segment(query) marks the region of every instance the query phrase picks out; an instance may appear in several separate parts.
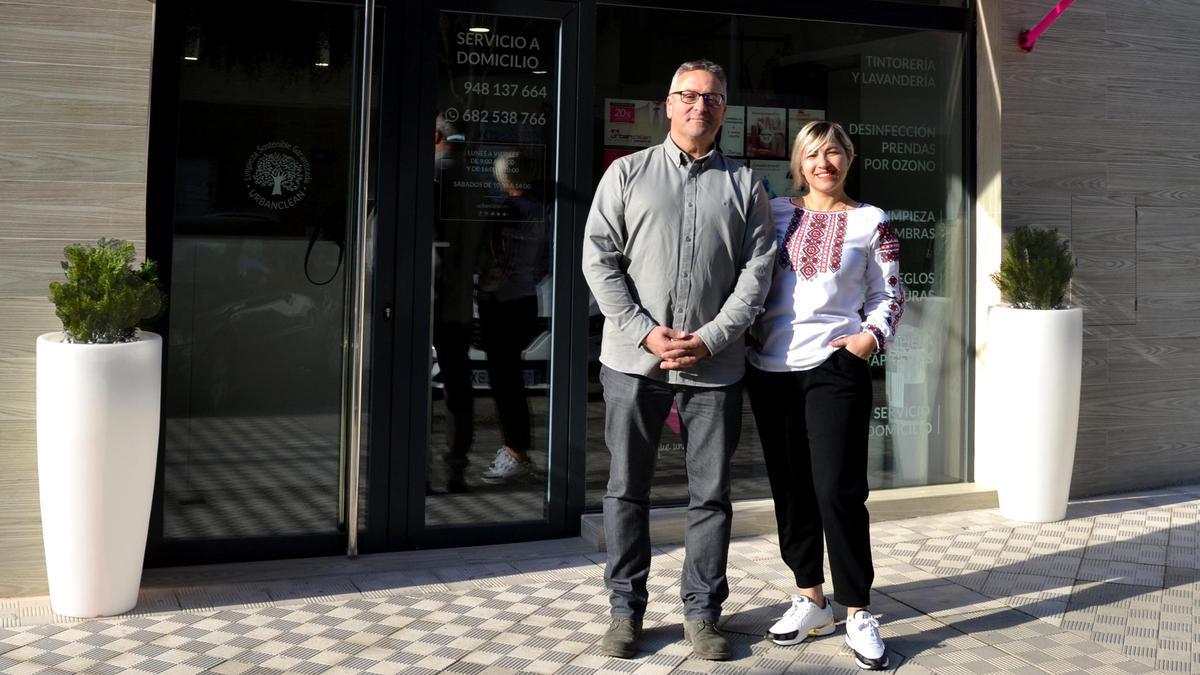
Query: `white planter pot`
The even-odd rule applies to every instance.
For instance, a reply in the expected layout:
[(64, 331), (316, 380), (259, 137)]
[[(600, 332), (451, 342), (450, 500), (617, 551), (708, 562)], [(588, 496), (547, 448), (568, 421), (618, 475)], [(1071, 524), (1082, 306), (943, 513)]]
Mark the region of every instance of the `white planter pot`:
[(1000, 513), (1010, 519), (1029, 522), (1053, 522), (1065, 517), (1073, 467), (1079, 415), (1082, 355), (1082, 309), (1077, 307), (1058, 310), (1031, 310), (994, 306), (989, 309), (988, 369), (993, 389), (990, 399), (995, 409), (989, 410), (992, 446), (996, 453)]
[(120, 614), (136, 606), (149, 523), (159, 434), (162, 342), (160, 335), (142, 332), (139, 341), (119, 344), (72, 344), (64, 342), (62, 333), (47, 333), (37, 339), (37, 434), (40, 501), (51, 604), (56, 613), (80, 618)]

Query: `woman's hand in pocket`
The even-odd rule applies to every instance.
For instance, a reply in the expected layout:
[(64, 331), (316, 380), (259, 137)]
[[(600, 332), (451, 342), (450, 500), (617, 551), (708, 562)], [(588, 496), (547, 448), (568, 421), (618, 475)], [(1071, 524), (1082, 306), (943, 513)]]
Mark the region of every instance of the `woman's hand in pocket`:
[(840, 348), (844, 348), (852, 354), (863, 360), (869, 360), (876, 348), (876, 341), (874, 337), (870, 332), (865, 331), (854, 335), (838, 337), (830, 341), (830, 346)]

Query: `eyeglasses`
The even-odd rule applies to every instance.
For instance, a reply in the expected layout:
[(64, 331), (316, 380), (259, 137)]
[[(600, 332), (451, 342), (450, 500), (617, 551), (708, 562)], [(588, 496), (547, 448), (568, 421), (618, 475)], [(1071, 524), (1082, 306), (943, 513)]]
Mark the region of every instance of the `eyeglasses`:
[(694, 104), (702, 98), (707, 106), (712, 107), (719, 108), (723, 106), (726, 98), (724, 94), (716, 93), (701, 93), (689, 90), (670, 92), (670, 95), (678, 95), (683, 103), (690, 105)]

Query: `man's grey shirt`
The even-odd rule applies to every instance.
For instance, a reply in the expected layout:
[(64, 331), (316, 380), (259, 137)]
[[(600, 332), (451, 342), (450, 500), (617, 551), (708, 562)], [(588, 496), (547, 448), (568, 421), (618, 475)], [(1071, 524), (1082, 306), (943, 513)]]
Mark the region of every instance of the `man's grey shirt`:
[[(770, 285), (775, 255), (775, 237), (768, 197), (761, 183), (747, 167), (714, 151), (695, 161), (677, 147), (668, 135), (664, 143), (615, 160), (602, 177), (590, 209), (583, 246), (583, 273), (605, 318), (600, 362), (616, 371), (646, 376), (674, 384), (721, 386), (738, 382), (744, 374), (744, 333), (762, 310)], [(659, 325), (698, 334), (712, 354), (686, 371), (660, 369), (660, 360), (640, 344), (653, 328)]]

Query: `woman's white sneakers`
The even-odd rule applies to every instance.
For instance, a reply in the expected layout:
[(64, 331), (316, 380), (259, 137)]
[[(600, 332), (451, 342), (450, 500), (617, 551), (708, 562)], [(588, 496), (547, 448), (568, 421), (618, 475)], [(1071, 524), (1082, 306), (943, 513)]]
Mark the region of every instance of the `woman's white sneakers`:
[[(791, 605), (782, 617), (770, 627), (766, 637), (778, 645), (792, 645), (800, 643), (809, 637), (826, 636), (834, 633), (836, 626), (831, 605), (827, 600), (823, 609), (802, 595), (793, 595)], [(878, 621), (869, 611), (860, 610), (846, 620), (846, 643), (852, 652), (859, 668), (866, 670), (884, 670), (890, 665), (884, 642), (880, 634)]]
[(782, 617), (770, 627), (767, 637), (778, 645), (794, 645), (811, 636), (824, 636), (833, 633), (836, 627), (831, 605), (827, 600), (824, 608), (817, 607), (813, 602), (803, 596), (793, 594), (791, 605)]
[(860, 610), (846, 620), (846, 634), (845, 641), (853, 653), (857, 664), (861, 669), (870, 670), (881, 670), (887, 668), (889, 664), (884, 642), (880, 635), (878, 620), (869, 612), (865, 610)]
[(531, 459), (521, 463), (515, 458), (502, 446), (497, 452), (491, 465), (481, 473), (480, 478), (483, 482), (492, 485), (503, 483), (512, 479), (522, 477), (533, 472), (534, 466)]

